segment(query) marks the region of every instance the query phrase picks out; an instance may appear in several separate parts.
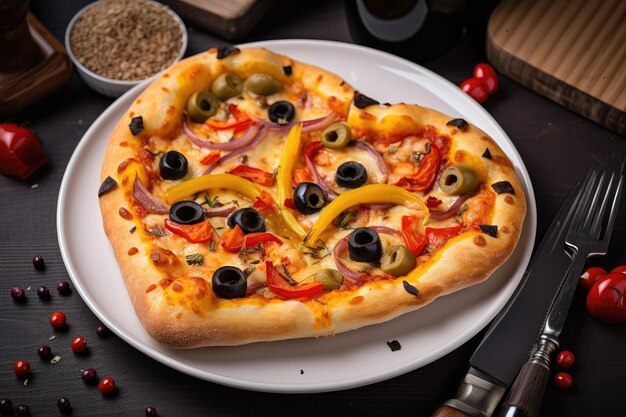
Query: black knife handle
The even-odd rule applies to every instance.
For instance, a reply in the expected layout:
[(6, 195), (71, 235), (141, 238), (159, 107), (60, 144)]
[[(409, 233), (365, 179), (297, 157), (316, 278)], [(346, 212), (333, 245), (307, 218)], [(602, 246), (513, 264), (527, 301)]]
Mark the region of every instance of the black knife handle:
[(550, 373), (549, 367), (532, 361), (529, 361), (523, 365), (515, 381), (503, 403), (499, 417), (534, 417), (538, 416), (542, 399)]

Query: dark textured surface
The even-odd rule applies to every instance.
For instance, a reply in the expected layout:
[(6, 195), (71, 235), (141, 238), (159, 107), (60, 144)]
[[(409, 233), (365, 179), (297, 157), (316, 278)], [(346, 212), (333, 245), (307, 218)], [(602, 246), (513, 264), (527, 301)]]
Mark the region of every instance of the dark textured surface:
[[(71, 401), (75, 416), (142, 416), (146, 406), (153, 405), (163, 417), (208, 415), (213, 416), (299, 415), (376, 416), (429, 416), (448, 397), (453, 394), (482, 333), (442, 359), (420, 369), (384, 382), (346, 391), (312, 395), (265, 394), (234, 389), (199, 380), (165, 367), (136, 350), (115, 336), (101, 340), (95, 333), (98, 321), (76, 293), (61, 297), (55, 290), (57, 281), (68, 279), (58, 248), (55, 220), (57, 195), (65, 167), (76, 145), (88, 127), (113, 101), (89, 90), (75, 74), (70, 84), (46, 100), (15, 117), (16, 122), (27, 122), (40, 134), (50, 166), (26, 182), (0, 176), (0, 398), (11, 398), (14, 404), (28, 404), (34, 417), (60, 415), (55, 402), (63, 395)], [(612, 156), (624, 156), (626, 143), (624, 139), (505, 78), (501, 78), (500, 91), (484, 105), (513, 140), (528, 168), (535, 188), (538, 212), (538, 236), (542, 236), (569, 189), (582, 178), (589, 167), (605, 163)], [(578, 290), (562, 338), (562, 346), (576, 353), (576, 363), (569, 371), (574, 379), (574, 388), (560, 392), (549, 382), (540, 416), (545, 417), (623, 417), (623, 389), (626, 384), (626, 327), (604, 325), (594, 320), (584, 309), (584, 292)], [(305, 2), (297, 9), (280, 1), (244, 41), (287, 38), (311, 38), (350, 41), (342, 2)], [(484, 60), (484, 51), (472, 42), (462, 41), (455, 50), (426, 66), (457, 84), (469, 76), (475, 63)], [(31, 0), (31, 10), (60, 40), (72, 15), (88, 1), (77, 0)], [(626, 264), (626, 209), (622, 208), (609, 255), (589, 263), (610, 268), (620, 263)], [(80, 377), (80, 369), (95, 367), (100, 377), (113, 376), (119, 387), (118, 396), (103, 398), (94, 386), (86, 386)], [(189, 55), (226, 42), (198, 30), (190, 30)], [(11, 372), (11, 363), (20, 358), (31, 360), (33, 373), (26, 387)], [(48, 323), (50, 312), (61, 309), (67, 314), (70, 325), (68, 332), (54, 332)], [(78, 356), (71, 353), (70, 342), (77, 335), (85, 336), (91, 349), (88, 355)], [(44, 344), (51, 346), (53, 353), (62, 356), (60, 364), (52, 365), (37, 357), (37, 348)], [(30, 287), (27, 304), (16, 304), (8, 294), (13, 285)], [(36, 297), (36, 288), (42, 284), (50, 288), (53, 300), (46, 302)], [(41, 273), (33, 268), (32, 258), (36, 253), (44, 257), (47, 268)], [(48, 340), (55, 333), (57, 340)]]

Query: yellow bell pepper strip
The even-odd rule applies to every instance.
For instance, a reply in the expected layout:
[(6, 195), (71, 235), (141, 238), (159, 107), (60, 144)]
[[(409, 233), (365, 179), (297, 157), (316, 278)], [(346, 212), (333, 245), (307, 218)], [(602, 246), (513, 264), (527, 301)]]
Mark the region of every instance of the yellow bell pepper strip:
[(301, 239), (305, 238), (306, 233), (291, 211), (285, 205), (285, 200), (292, 197), (292, 171), (296, 161), (300, 154), (302, 145), (301, 140), (302, 124), (296, 124), (290, 131), (286, 141), (284, 150), (281, 156), (276, 176), (277, 194), (277, 202), (280, 212), (285, 224)]
[(186, 197), (192, 196), (197, 193), (209, 189), (227, 189), (232, 190), (242, 195), (252, 201), (261, 195), (261, 189), (256, 185), (250, 181), (235, 175), (229, 174), (209, 174), (194, 178), (172, 187), (167, 190), (167, 199), (170, 204), (174, 202), (182, 200)]
[(342, 193), (322, 210), (316, 222), (305, 239), (305, 243), (315, 245), (321, 234), (332, 221), (343, 211), (353, 206), (361, 204), (388, 203), (392, 203), (400, 205), (413, 204), (417, 205), (424, 213), (424, 224), (428, 221), (429, 215), (429, 210), (421, 198), (400, 187), (388, 184), (370, 184), (359, 188)]

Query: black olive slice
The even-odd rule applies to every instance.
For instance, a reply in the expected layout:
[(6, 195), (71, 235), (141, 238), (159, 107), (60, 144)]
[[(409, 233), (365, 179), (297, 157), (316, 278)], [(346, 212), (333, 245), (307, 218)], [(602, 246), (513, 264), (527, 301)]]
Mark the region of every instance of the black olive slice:
[(498, 226), (496, 225), (488, 225), (482, 224), (484, 225), (479, 225), (480, 229), (486, 234), (495, 238), (496, 236), (497, 238), (497, 232)]
[(501, 181), (492, 184), (492, 188), (499, 194), (506, 193), (515, 194), (514, 190), (512, 186), (509, 181)]
[(137, 116), (132, 118), (130, 123), (129, 126), (130, 131), (134, 137), (135, 136), (136, 136), (144, 130), (143, 120), (142, 116)]
[(452, 126), (457, 128), (462, 131), (466, 131), (468, 126), (468, 122), (461, 118), (456, 118), (458, 119), (453, 119), (446, 123), (447, 126)]
[(292, 68), (289, 64), (289, 66), (283, 66), (283, 71), (285, 75), (290, 76), (292, 73)]
[(271, 105), (268, 109), (268, 116), (271, 121), (280, 124), (287, 124), (291, 122), (295, 117), (295, 110), (294, 105), (287, 101), (277, 101)]
[(253, 208), (243, 208), (236, 211), (227, 218), (227, 226), (234, 229), (235, 225), (240, 227), (245, 234), (262, 232), (266, 232), (265, 222), (264, 218), (258, 211)]
[(99, 188), (98, 192), (98, 196), (99, 198), (103, 195), (113, 190), (113, 189), (117, 184), (115, 180), (109, 176), (107, 176)]
[(489, 159), (493, 159), (491, 153), (487, 147), (482, 155), (482, 157)]
[(236, 47), (232, 46), (226, 46), (224, 47), (218, 47), (217, 50), (217, 59), (223, 59), (227, 57), (232, 54), (240, 53), (240, 49)]
[(349, 161), (340, 165), (337, 169), (335, 179), (337, 184), (346, 188), (357, 188), (363, 185), (367, 182), (368, 176), (366, 169), (362, 164), (354, 161)]
[(199, 223), (204, 219), (204, 212), (202, 206), (193, 201), (181, 201), (176, 203), (175, 203), (170, 207), (169, 218), (176, 223), (188, 225)]
[(369, 106), (372, 105), (376, 105), (380, 104), (380, 102), (362, 94), (357, 91), (354, 96), (354, 103), (356, 107), (360, 109), (364, 109)]
[(382, 245), (380, 237), (376, 231), (367, 227), (361, 227), (356, 229), (349, 235), (348, 242), (348, 253), (351, 260), (361, 262), (378, 262), (382, 256)]
[(247, 277), (243, 271), (238, 268), (231, 266), (224, 266), (217, 269), (212, 276), (212, 289), (215, 295), (221, 298), (228, 299), (241, 298), (245, 296), (247, 288)]
[(294, 203), (297, 210), (304, 214), (312, 214), (322, 209), (326, 203), (326, 198), (324, 192), (321, 187), (314, 183), (306, 182), (301, 182), (296, 188), (294, 192)]
[(182, 154), (176, 151), (169, 151), (162, 156), (159, 163), (159, 170), (161, 178), (169, 180), (174, 180), (182, 178), (187, 174), (188, 168), (188, 162), (186, 157)]

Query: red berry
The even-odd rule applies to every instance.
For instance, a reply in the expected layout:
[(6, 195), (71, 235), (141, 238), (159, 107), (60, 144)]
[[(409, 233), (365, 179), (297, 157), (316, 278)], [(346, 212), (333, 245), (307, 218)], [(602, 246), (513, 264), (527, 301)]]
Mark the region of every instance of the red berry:
[(66, 321), (66, 315), (62, 312), (56, 311), (58, 312), (53, 312), (50, 317), (50, 324), (53, 328), (57, 329), (61, 328), (65, 325)]
[(575, 361), (575, 357), (573, 353), (569, 351), (561, 351), (557, 356), (556, 362), (558, 366), (563, 368), (567, 368), (573, 365)]
[(608, 273), (605, 269), (598, 267), (591, 267), (586, 270), (581, 276), (579, 280), (579, 285), (586, 289), (589, 290), (593, 287), (593, 285)]
[(24, 359), (20, 359), (13, 364), (13, 370), (16, 375), (20, 377), (27, 377), (30, 373), (31, 367), (30, 362)]
[(616, 267), (611, 270), (611, 273), (619, 273), (626, 274), (626, 265), (621, 265)]
[(486, 85), (488, 94), (492, 94), (496, 92), (499, 84), (497, 75), (493, 67), (486, 63), (480, 63), (475, 66), (473, 74), (475, 78), (481, 79), (484, 83)]
[(462, 90), (479, 103), (484, 103), (487, 99), (489, 95), (488, 88), (481, 79), (475, 78), (471, 78), (464, 81), (460, 86)]
[(572, 379), (571, 375), (565, 372), (562, 372), (555, 375), (554, 380), (556, 386), (561, 389), (567, 389), (571, 387), (573, 383), (573, 379)]
[(79, 353), (84, 352), (87, 348), (87, 342), (85, 338), (81, 336), (77, 336), (79, 337), (74, 338), (71, 343), (71, 348), (75, 353)]
[(115, 380), (111, 377), (104, 377), (100, 382), (98, 386), (99, 392), (105, 395), (111, 393), (115, 388)]

